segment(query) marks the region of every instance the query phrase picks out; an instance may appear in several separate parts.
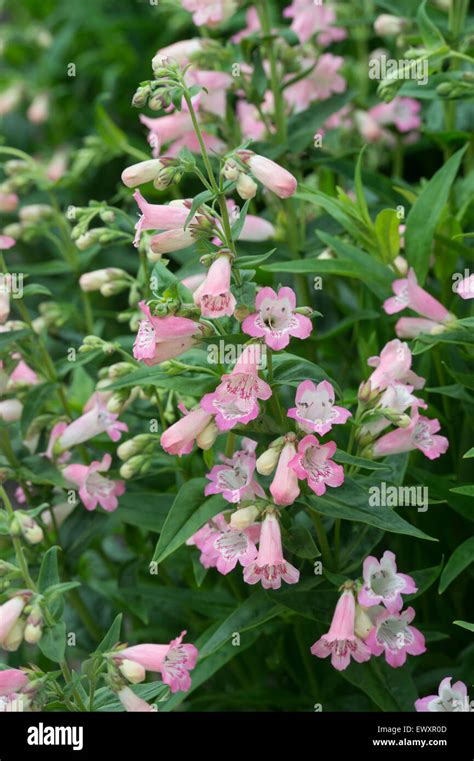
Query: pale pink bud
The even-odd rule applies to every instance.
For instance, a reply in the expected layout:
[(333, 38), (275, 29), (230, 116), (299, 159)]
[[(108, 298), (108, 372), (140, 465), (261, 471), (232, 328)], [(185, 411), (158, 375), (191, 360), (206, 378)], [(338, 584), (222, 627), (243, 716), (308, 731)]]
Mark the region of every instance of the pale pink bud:
[(89, 272), (82, 274), (79, 280), (79, 283), (82, 290), (87, 292), (100, 290), (104, 285), (109, 283), (118, 278), (122, 278), (127, 276), (127, 274), (124, 270), (117, 268), (106, 268)]
[(294, 470), (289, 467), (289, 462), (296, 456), (296, 449), (294, 441), (288, 441), (284, 446), (280, 455), (276, 472), (270, 488), (275, 504), (280, 505), (292, 505), (299, 495), (300, 491), (298, 484), (298, 478)]
[(297, 180), (291, 173), (272, 160), (258, 154), (248, 151), (242, 151), (242, 157), (249, 168), (254, 177), (259, 181), (267, 188), (281, 198), (287, 198), (291, 196), (296, 192), (297, 186)]
[(0, 419), (8, 423), (13, 422), (17, 422), (21, 418), (23, 407), (22, 403), (16, 399), (9, 399), (0, 401)]
[(149, 704), (137, 695), (128, 687), (123, 687), (117, 694), (120, 701), (127, 712), (152, 712), (155, 710)]
[(45, 122), (49, 115), (49, 99), (47, 93), (41, 93), (34, 98), (27, 111), (27, 117), (32, 124), (41, 124)]
[(119, 664), (119, 669), (123, 676), (130, 682), (134, 684), (144, 681), (146, 675), (146, 671), (144, 667), (140, 664), (134, 661), (125, 659)]
[(122, 173), (121, 178), (123, 183), (128, 187), (132, 188), (151, 181), (155, 180), (159, 172), (163, 167), (162, 162), (158, 159), (150, 159), (127, 167)]
[(0, 192), (0, 211), (6, 213), (14, 211), (17, 207), (19, 201), (18, 196), (14, 193), (10, 193)]
[(238, 177), (236, 185), (236, 190), (240, 198), (246, 200), (254, 198), (256, 194), (257, 190), (257, 185), (253, 179), (248, 175), (243, 172), (241, 172)]
[(231, 514), (230, 523), (231, 527), (235, 529), (242, 530), (252, 525), (255, 521), (259, 514), (259, 509), (253, 505), (244, 508), (240, 508)]
[(388, 14), (382, 14), (374, 21), (374, 31), (379, 36), (394, 36), (399, 34), (407, 27), (408, 23), (407, 19)]

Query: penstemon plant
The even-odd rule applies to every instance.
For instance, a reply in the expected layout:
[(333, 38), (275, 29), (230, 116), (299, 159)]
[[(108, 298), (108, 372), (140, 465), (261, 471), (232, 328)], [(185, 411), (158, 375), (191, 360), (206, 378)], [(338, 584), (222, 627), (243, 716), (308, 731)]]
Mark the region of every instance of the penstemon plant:
[[(94, 105), (95, 130), (78, 146), (43, 142), (31, 152), (8, 131), (8, 120), (28, 97), (27, 121), (35, 128), (58, 120), (60, 90), (40, 88), (14, 74), (0, 98), (9, 144), (1, 146), (0, 210), (7, 217), (0, 236), (0, 381), (0, 710), (169, 712), (181, 704), (188, 710), (470, 711), (474, 658), (469, 587), (474, 556), (472, 525), (472, 379), (474, 275), (468, 270), (472, 259), (473, 41), (465, 0), (377, 3), (367, 0), (333, 3), (296, 0), (286, 7), (264, 0), (243, 7), (233, 0), (184, 0), (154, 8), (161, 20), (175, 20), (148, 67), (141, 51), (132, 106), (144, 112), (123, 111), (131, 136), (113, 121), (101, 96)], [(54, 41), (44, 28), (38, 65)], [(4, 44), (14, 50), (13, 17)]]

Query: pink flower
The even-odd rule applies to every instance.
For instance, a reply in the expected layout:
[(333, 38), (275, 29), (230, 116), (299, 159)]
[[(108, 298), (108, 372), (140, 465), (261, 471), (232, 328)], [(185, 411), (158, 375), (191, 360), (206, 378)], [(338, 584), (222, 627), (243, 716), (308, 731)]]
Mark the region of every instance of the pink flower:
[(306, 480), (310, 488), (319, 496), (325, 494), (326, 486), (339, 487), (344, 481), (344, 471), (342, 466), (335, 463), (331, 458), (336, 450), (336, 443), (331, 441), (321, 445), (315, 436), (310, 434), (304, 437), (298, 444), (298, 452), (290, 462), (289, 467), (293, 469), (299, 479)]
[(412, 384), (416, 388), (422, 388), (426, 380), (417, 376), (411, 371), (412, 355), (407, 343), (402, 343), (399, 339), (394, 339), (385, 345), (379, 357), (371, 357), (368, 361), (369, 365), (376, 368), (369, 378), (369, 380), (373, 389), (383, 390), (395, 382), (398, 381)]
[(413, 594), (418, 590), (411, 576), (397, 572), (396, 558), (395, 554), (389, 551), (385, 551), (380, 561), (372, 556), (367, 557), (363, 564), (363, 572), (364, 584), (358, 595), (358, 602), (366, 607), (382, 604), (392, 612), (398, 612), (403, 608), (402, 594)]
[(154, 159), (146, 160), (130, 166), (123, 171), (121, 177), (122, 182), (128, 187), (136, 187), (156, 179), (163, 165), (157, 158)]
[(236, 4), (234, 0), (182, 0), (182, 4), (185, 9), (193, 14), (193, 21), (196, 26), (206, 26), (213, 28), (230, 18), (234, 13), (236, 8)]
[(283, 555), (279, 522), (275, 513), (267, 513), (262, 523), (258, 555), (256, 560), (244, 569), (244, 581), (249, 584), (261, 582), (263, 589), (280, 589), (282, 580), (289, 584), (298, 583), (300, 572), (284, 559)]
[[(248, 103), (243, 100), (238, 100), (236, 107), (237, 118), (241, 129), (242, 135), (253, 140), (261, 140), (266, 132), (266, 128), (255, 105)], [(254, 10), (252, 7), (250, 10)]]
[(224, 458), (224, 464), (214, 466), (206, 476), (211, 482), (205, 489), (205, 495), (222, 493), (224, 499), (232, 503), (237, 503), (244, 499), (251, 499), (256, 495), (263, 497), (264, 491), (253, 477), (255, 469), (256, 459), (254, 451), (257, 443), (245, 438), (242, 443), (246, 443), (247, 447), (237, 452), (230, 458)]
[(287, 440), (282, 449), (280, 454), (276, 471), (272, 482), (270, 486), (270, 491), (276, 505), (292, 505), (300, 494), (297, 475), (290, 466), (296, 454), (296, 448), (293, 440)]
[(36, 373), (22, 360), (20, 360), (10, 375), (8, 384), (9, 388), (19, 385), (35, 385), (39, 383), (39, 379)]
[(295, 407), (288, 410), (288, 417), (295, 419), (302, 430), (306, 432), (315, 432), (322, 436), (331, 430), (332, 426), (338, 424), (344, 424), (351, 415), (347, 409), (334, 405), (335, 398), (334, 389), (328, 381), (322, 381), (316, 386), (312, 381), (308, 380), (299, 384), (296, 392)]
[(407, 317), (401, 317), (395, 325), (395, 331), (399, 339), (410, 339), (415, 338), (421, 334), (433, 335), (443, 331), (448, 328), (439, 323), (425, 318)]
[(470, 712), (471, 710), (468, 697), (467, 688), (463, 682), (458, 681), (451, 685), (452, 677), (446, 677), (441, 681), (437, 695), (430, 695), (426, 697), (418, 699), (415, 703), (416, 712)]
[[(17, 208), (19, 201), (18, 197), (15, 193), (11, 193), (0, 191), (0, 212), (5, 213), (13, 212)], [(7, 236), (0, 236), (0, 240), (3, 237), (9, 237)]]
[(247, 317), (243, 322), (242, 327), (243, 332), (253, 337), (264, 337), (266, 344), (273, 349), (280, 350), (284, 348), (289, 344), (290, 336), (306, 339), (312, 331), (312, 324), (309, 318), (294, 311), (296, 307), (296, 297), (294, 291), (288, 287), (279, 288), (278, 294), (270, 287), (260, 288), (256, 298), (256, 312)]
[(27, 600), (27, 596), (17, 595), (8, 600), (0, 606), (0, 648), (11, 650), (13, 649), (8, 642), (9, 635), (11, 634), (15, 626), (19, 620), (25, 606)]
[(346, 31), (342, 28), (337, 27), (333, 25), (336, 20), (336, 14), (333, 8), (320, 4), (315, 4), (313, 0), (293, 0), (292, 4), (286, 8), (283, 13), (284, 17), (293, 19), (291, 28), (299, 38), (302, 45), (316, 35), (317, 44), (322, 47), (326, 47), (334, 41), (339, 41), (345, 39), (347, 35)]
[(16, 240), (13, 237), (5, 235), (0, 235), (0, 250), (6, 250), (11, 248), (16, 244)]
[(261, 357), (261, 347), (257, 344), (251, 344), (245, 348), (231, 373), (222, 376), (221, 382), (214, 392), (204, 396), (201, 402), (202, 410), (216, 415), (215, 422), (220, 430), (228, 430), (232, 428), (238, 423), (246, 423), (256, 418), (259, 413), (259, 407), (257, 399), (267, 400), (272, 394), (270, 386), (258, 377), (258, 367)]
[(192, 38), (190, 39), (180, 40), (157, 51), (152, 61), (152, 65), (153, 69), (162, 66), (166, 58), (174, 61), (180, 66), (184, 66), (190, 62), (191, 57), (202, 50), (204, 45), (204, 40), (199, 38)]
[(386, 137), (386, 131), (384, 131), (370, 113), (358, 109), (355, 111), (354, 116), (355, 124), (365, 142), (370, 143), (377, 143)]
[(467, 276), (457, 284), (455, 291), (461, 298), (466, 299), (470, 299), (474, 298), (474, 274), (472, 274)]
[(171, 229), (153, 236), (150, 239), (150, 246), (152, 253), (160, 255), (173, 252), (178, 251), (193, 245), (195, 238), (195, 234), (191, 228), (187, 227), (186, 229), (182, 228)]
[(260, 535), (260, 524), (255, 523), (242, 530), (232, 527), (225, 519), (224, 515), (218, 514), (185, 543), (197, 546), (201, 551), (200, 562), (206, 568), (216, 567), (221, 574), (225, 575), (234, 569), (238, 561), (244, 568), (255, 560), (258, 554), (255, 544), (258, 540)]
[(118, 505), (118, 499), (125, 491), (125, 482), (121, 480), (114, 481), (100, 474), (108, 471), (112, 461), (111, 455), (106, 452), (101, 461), (93, 461), (90, 465), (74, 464), (64, 467), (63, 474), (66, 479), (79, 487), (79, 495), (86, 509), (90, 511), (95, 510), (98, 504), (105, 510), (110, 512), (116, 509)]
[(197, 289), (193, 295), (194, 304), (201, 309), (201, 313), (203, 317), (214, 318), (233, 315), (235, 309), (236, 301), (230, 290), (231, 272), (231, 265), (229, 256), (221, 254), (212, 262), (205, 280)]
[(134, 243), (135, 247), (139, 245), (141, 232), (144, 230), (170, 230), (178, 228), (183, 228), (189, 213), (189, 211), (184, 202), (160, 205), (148, 203), (143, 197), (139, 190), (136, 190), (133, 195), (142, 213), (135, 227), (136, 233)]
[(384, 653), (387, 663), (394, 668), (405, 665), (407, 655), (420, 655), (426, 651), (425, 639), (419, 630), (409, 625), (415, 616), (414, 608), (410, 607), (400, 613), (382, 609), (378, 614), (375, 620), (375, 625), (368, 635), (365, 641), (372, 654), (378, 656)]
[(0, 670), (0, 696), (5, 696), (11, 693), (15, 693), (23, 689), (29, 682), (27, 674), (20, 670), (14, 668), (10, 669)]
[(177, 455), (189, 454), (193, 449), (194, 441), (212, 420), (212, 414), (200, 408), (198, 408), (184, 415), (181, 419), (168, 428), (161, 435), (160, 442), (163, 449), (170, 454)]
[(395, 294), (384, 302), (384, 309), (387, 314), (391, 314), (396, 313), (408, 307), (422, 316), (437, 323), (442, 323), (451, 316), (447, 309), (438, 301), (422, 288), (418, 284), (414, 270), (410, 267), (407, 278), (396, 280), (392, 283), (392, 288)]
[(117, 692), (117, 696), (127, 712), (155, 712), (151, 705), (134, 693), (130, 687), (126, 686)]
[(192, 681), (188, 672), (194, 668), (198, 655), (198, 651), (194, 645), (181, 643), (187, 631), (182, 631), (180, 636), (166, 645), (150, 644), (144, 644), (128, 647), (113, 654), (115, 662), (119, 662), (125, 659), (139, 664), (148, 671), (161, 673), (163, 682), (169, 686), (172, 693), (189, 690)]
[(58, 444), (62, 450), (66, 450), (72, 447), (89, 440), (96, 436), (106, 432), (113, 442), (119, 441), (123, 432), (128, 432), (128, 425), (118, 420), (118, 415), (109, 411), (106, 405), (107, 398), (105, 394), (95, 393), (84, 407), (84, 414), (67, 426), (59, 437)]
[(260, 242), (268, 240), (274, 237), (276, 232), (273, 224), (264, 218), (249, 214), (247, 214), (239, 236), (239, 240), (253, 242)]
[(369, 661), (371, 654), (366, 644), (354, 633), (355, 619), (355, 601), (353, 591), (345, 590), (339, 598), (335, 610), (329, 631), (313, 644), (310, 652), (317, 657), (324, 658), (331, 655), (331, 662), (333, 667), (341, 672), (349, 665), (351, 656), (359, 663)]
[[(312, 102), (325, 100), (335, 93), (341, 93), (345, 91), (347, 86), (346, 80), (340, 75), (339, 71), (344, 64), (344, 59), (340, 56), (335, 56), (329, 53), (325, 53), (320, 56), (311, 72), (303, 79), (287, 87), (284, 91), (285, 99), (295, 108), (296, 112), (301, 112), (307, 109)], [(312, 61), (306, 58), (303, 62), (305, 68), (311, 65)]]
[(296, 178), (292, 174), (272, 160), (247, 150), (239, 150), (237, 155), (249, 168), (253, 176), (267, 188), (283, 199), (292, 196), (296, 192), (297, 186)]
[(413, 405), (410, 425), (404, 428), (398, 428), (386, 434), (377, 440), (373, 446), (373, 457), (379, 457), (406, 452), (418, 449), (431, 460), (436, 459), (447, 451), (449, 444), (447, 437), (435, 435), (441, 428), (438, 419), (430, 419), (419, 415), (416, 405)]
[(402, 414), (405, 410), (414, 405), (420, 407), (427, 407), (426, 403), (416, 397), (412, 394), (413, 386), (396, 382), (387, 387), (378, 401), (374, 410), (374, 415), (360, 429), (361, 436), (368, 434), (374, 437), (387, 427), (390, 423), (390, 419), (384, 416), (384, 410)]
[(231, 37), (232, 42), (237, 43), (254, 32), (259, 30), (261, 28), (258, 14), (257, 10), (254, 6), (250, 6), (246, 12), (246, 27), (236, 34)]
[(153, 366), (184, 353), (195, 345), (202, 331), (200, 324), (188, 318), (171, 315), (163, 317), (151, 315), (150, 308), (142, 301), (138, 304), (147, 319), (141, 320), (133, 348), (134, 359), (142, 360), (147, 366)]
[[(142, 114), (139, 116), (140, 122), (146, 126), (149, 130), (147, 138), (150, 145), (153, 150), (153, 155), (156, 161), (160, 154), (162, 146), (177, 140), (187, 135), (192, 129), (192, 121), (189, 113), (183, 111), (181, 112), (173, 112), (157, 118), (151, 118)], [(158, 173), (157, 171), (151, 179), (155, 179)]]
[(404, 133), (417, 129), (421, 126), (421, 119), (419, 113), (421, 109), (421, 104), (417, 101), (411, 98), (397, 96), (389, 103), (381, 103), (372, 108), (368, 112), (369, 116), (375, 120), (379, 126), (386, 126), (394, 124), (400, 132)]

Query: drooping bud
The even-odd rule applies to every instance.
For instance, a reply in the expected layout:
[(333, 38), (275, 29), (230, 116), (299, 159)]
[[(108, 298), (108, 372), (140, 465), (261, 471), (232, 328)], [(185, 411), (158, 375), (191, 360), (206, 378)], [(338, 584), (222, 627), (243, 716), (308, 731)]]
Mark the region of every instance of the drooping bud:
[(270, 475), (275, 468), (278, 462), (282, 448), (285, 442), (284, 437), (281, 437), (271, 443), (270, 447), (260, 455), (256, 462), (256, 470), (261, 475)]
[(354, 629), (356, 636), (364, 640), (365, 640), (368, 635), (373, 628), (374, 625), (368, 614), (368, 608), (356, 603), (355, 616), (355, 624)]
[(26, 540), (31, 544), (36, 544), (42, 541), (44, 537), (42, 529), (35, 519), (21, 511), (16, 511), (15, 518), (22, 534)]
[(24, 634), (24, 640), (30, 644), (37, 644), (41, 638), (42, 634), (43, 616), (39, 606), (34, 606), (27, 619)]
[(163, 166), (162, 162), (158, 159), (150, 159), (127, 167), (123, 172), (121, 176), (122, 182), (128, 187), (133, 188), (145, 183), (155, 180)]
[(240, 172), (236, 184), (236, 190), (239, 196), (244, 200), (251, 199), (255, 197), (257, 190), (257, 185), (255, 181), (247, 174)]
[(87, 292), (100, 290), (105, 284), (110, 283), (117, 279), (127, 277), (127, 273), (123, 270), (118, 268), (106, 268), (89, 272), (82, 274), (79, 280), (79, 283), (82, 290)]
[(197, 437), (196, 441), (199, 448), (203, 450), (207, 450), (211, 448), (220, 432), (213, 419)]

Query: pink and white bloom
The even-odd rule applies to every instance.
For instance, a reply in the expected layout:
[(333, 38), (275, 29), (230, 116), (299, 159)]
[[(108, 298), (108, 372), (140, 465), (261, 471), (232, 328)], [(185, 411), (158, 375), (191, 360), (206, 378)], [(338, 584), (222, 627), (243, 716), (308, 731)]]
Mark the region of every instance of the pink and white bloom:
[(19, 621), (26, 603), (28, 596), (19, 594), (11, 598), (0, 606), (0, 647), (9, 650), (16, 650), (20, 643), (13, 647), (9, 642), (9, 638)]
[(395, 325), (395, 331), (399, 339), (411, 339), (415, 338), (421, 334), (435, 335), (445, 331), (448, 326), (425, 318), (409, 317), (401, 317)]
[(384, 653), (387, 663), (394, 668), (405, 665), (407, 655), (420, 655), (426, 651), (424, 637), (419, 630), (410, 625), (415, 616), (414, 608), (410, 607), (400, 613), (381, 609), (376, 618), (374, 627), (364, 641), (373, 655), (378, 656)]
[(127, 712), (154, 712), (153, 707), (144, 700), (134, 693), (130, 687), (126, 686), (117, 692), (117, 696)]
[(180, 40), (165, 47), (158, 50), (152, 60), (152, 65), (153, 69), (162, 66), (166, 59), (173, 60), (180, 66), (186, 66), (190, 61), (191, 57), (203, 49), (205, 42), (202, 38), (192, 38), (190, 39)]
[(260, 524), (254, 523), (244, 529), (238, 529), (230, 525), (222, 514), (218, 514), (187, 541), (186, 545), (196, 545), (201, 551), (200, 562), (206, 568), (216, 567), (221, 574), (225, 575), (234, 569), (238, 561), (242, 567), (246, 567), (255, 560), (258, 554), (256, 544), (260, 535)]
[[(325, 53), (320, 56), (311, 72), (303, 79), (287, 87), (284, 91), (285, 100), (293, 107), (296, 113), (306, 110), (312, 102), (327, 100), (333, 94), (340, 94), (346, 90), (347, 84), (343, 76), (339, 73), (344, 64), (344, 58), (340, 56), (335, 56), (329, 53)], [(304, 68), (309, 68), (312, 62), (309, 58), (302, 61)]]
[(299, 384), (296, 393), (295, 401), (296, 407), (288, 409), (288, 417), (296, 420), (300, 428), (307, 433), (315, 432), (322, 436), (331, 430), (332, 426), (338, 424), (344, 424), (352, 414), (349, 410), (334, 404), (335, 398), (334, 390), (331, 384), (325, 380), (315, 385), (310, 379)]
[(412, 357), (411, 352), (407, 344), (398, 339), (394, 339), (385, 345), (380, 356), (369, 357), (368, 365), (376, 368), (369, 378), (370, 383), (372, 388), (382, 391), (395, 382), (410, 383), (416, 389), (422, 388), (426, 380), (416, 375), (411, 371)]
[(396, 557), (393, 552), (385, 551), (380, 561), (372, 556), (367, 557), (363, 564), (363, 572), (364, 584), (358, 594), (358, 602), (366, 607), (382, 604), (392, 612), (399, 612), (403, 606), (402, 594), (412, 594), (418, 591), (412, 576), (397, 572)]
[(406, 133), (420, 128), (421, 124), (421, 115), (420, 117), (421, 106), (420, 102), (411, 98), (397, 96), (389, 103), (381, 103), (372, 108), (368, 112), (369, 116), (375, 120), (379, 126), (395, 125), (399, 132)]
[(331, 458), (336, 450), (336, 443), (331, 441), (321, 445), (314, 435), (309, 434), (298, 443), (298, 452), (289, 463), (289, 467), (293, 469), (299, 479), (306, 480), (310, 488), (319, 496), (323, 495), (326, 491), (326, 486), (339, 487), (344, 481), (344, 471), (342, 466), (334, 462)]
[(170, 253), (181, 250), (190, 246), (195, 242), (195, 233), (189, 226), (185, 229), (180, 227), (162, 232), (155, 235), (150, 238), (150, 248), (153, 253), (159, 255)]
[(253, 337), (263, 337), (267, 345), (275, 350), (281, 350), (289, 344), (290, 336), (306, 339), (311, 334), (312, 324), (309, 318), (295, 312), (296, 306), (296, 296), (294, 290), (288, 287), (279, 288), (278, 294), (270, 287), (260, 288), (256, 298), (256, 312), (248, 316), (242, 323), (242, 331)]
[(187, 413), (179, 420), (167, 429), (161, 434), (160, 443), (163, 449), (170, 454), (177, 455), (189, 454), (192, 450), (195, 440), (204, 430), (212, 420), (212, 414), (198, 407), (198, 408)]
[(184, 200), (178, 203), (164, 204), (153, 204), (146, 201), (139, 190), (136, 190), (133, 195), (141, 212), (140, 218), (135, 227), (136, 232), (134, 242), (135, 247), (139, 245), (142, 230), (170, 230), (179, 228), (183, 228), (189, 213), (189, 209)]
[(21, 358), (9, 377), (8, 386), (7, 385), (9, 391), (19, 386), (27, 386), (39, 384), (39, 379), (37, 375)]
[(455, 291), (461, 298), (466, 299), (470, 299), (474, 298), (474, 274), (471, 274), (462, 279), (456, 286)]
[(355, 635), (355, 599), (352, 590), (345, 590), (339, 598), (335, 610), (329, 631), (313, 644), (311, 648), (311, 654), (321, 658), (331, 656), (331, 663), (334, 668), (340, 671), (344, 670), (349, 665), (351, 657), (359, 663), (367, 661), (371, 658), (371, 653), (364, 641)]
[(301, 44), (305, 43), (315, 36), (317, 44), (322, 47), (326, 47), (333, 42), (339, 41), (345, 39), (347, 35), (346, 31), (342, 28), (335, 26), (336, 18), (335, 10), (325, 4), (315, 4), (313, 0), (295, 0), (284, 10), (283, 15), (286, 18), (293, 18), (291, 28), (299, 38)]
[(0, 670), (0, 696), (6, 696), (12, 693), (16, 693), (23, 689), (27, 685), (29, 680), (26, 673), (18, 669), (13, 668), (11, 669)]
[(183, 7), (192, 14), (193, 21), (196, 26), (207, 26), (214, 29), (233, 15), (236, 9), (236, 5), (235, 0), (182, 0)]
[(16, 244), (16, 240), (13, 237), (5, 235), (0, 235), (0, 250), (7, 250), (11, 248)]
[(254, 177), (266, 187), (282, 199), (290, 197), (296, 192), (297, 186), (297, 180), (292, 174), (275, 162), (265, 157), (248, 150), (239, 150), (237, 153), (238, 158), (246, 164)]
[(191, 683), (189, 672), (194, 668), (198, 655), (198, 649), (193, 644), (181, 644), (187, 631), (182, 631), (179, 637), (164, 645), (156, 644), (144, 644), (128, 647), (113, 654), (113, 659), (117, 663), (125, 659), (141, 665), (146, 671), (157, 672), (161, 673), (163, 682), (169, 686), (172, 693), (189, 690)]
[(458, 681), (451, 685), (452, 677), (449, 676), (443, 679), (440, 684), (437, 695), (431, 695), (418, 699), (415, 703), (415, 708), (417, 712), (471, 712), (467, 690), (467, 686), (462, 682)]
[(254, 478), (256, 459), (254, 451), (257, 443), (245, 438), (242, 442), (245, 448), (234, 453), (231, 458), (223, 458), (225, 463), (215, 465), (206, 476), (212, 482), (205, 487), (205, 495), (222, 493), (224, 499), (231, 503), (237, 503), (244, 499), (251, 499), (255, 496), (264, 497), (264, 491)]
[(436, 435), (441, 427), (438, 419), (430, 419), (420, 415), (415, 404), (412, 411), (410, 424), (404, 428), (398, 428), (384, 435), (373, 443), (372, 453), (374, 457), (382, 457), (393, 454), (397, 454), (418, 449), (430, 460), (436, 459), (447, 451), (449, 444), (448, 438)]
[(274, 503), (278, 505), (292, 505), (300, 494), (297, 475), (291, 467), (291, 463), (296, 454), (295, 441), (288, 438), (283, 447), (279, 457), (276, 471), (272, 482), (270, 486), (270, 491), (273, 497)]
[(411, 267), (408, 272), (407, 278), (396, 280), (392, 283), (392, 288), (394, 292), (395, 296), (391, 297), (384, 302), (384, 309), (387, 314), (394, 314), (406, 308), (410, 308), (421, 316), (438, 323), (442, 323), (453, 317), (443, 305), (426, 291), (418, 285), (416, 275)]
[(94, 393), (85, 406), (83, 415), (65, 427), (58, 439), (58, 446), (63, 450), (67, 450), (74, 446), (89, 440), (105, 432), (113, 442), (119, 441), (123, 432), (128, 432), (128, 425), (118, 420), (118, 415), (109, 411), (106, 404), (108, 399), (107, 395), (100, 393)]
[(231, 274), (232, 269), (229, 255), (222, 253), (212, 262), (205, 280), (196, 290), (193, 295), (194, 304), (201, 309), (201, 313), (203, 317), (212, 318), (217, 318), (225, 316), (232, 316), (234, 312), (236, 304), (236, 300), (230, 290)]
[(64, 478), (78, 487), (79, 495), (86, 509), (90, 511), (95, 510), (98, 504), (109, 513), (118, 507), (118, 499), (125, 491), (125, 482), (121, 480), (113, 480), (101, 475), (110, 469), (112, 459), (110, 454), (106, 453), (100, 461), (93, 461), (90, 465), (74, 464), (67, 465), (63, 470)]
[(280, 527), (276, 513), (267, 513), (262, 523), (258, 555), (255, 561), (244, 568), (244, 581), (251, 585), (261, 582), (263, 589), (280, 589), (282, 580), (289, 584), (298, 583), (300, 574), (298, 570), (285, 560), (283, 556)]
[(221, 382), (214, 392), (204, 396), (201, 402), (201, 407), (205, 411), (216, 415), (215, 421), (220, 431), (232, 429), (237, 423), (246, 423), (256, 418), (259, 414), (258, 399), (265, 400), (269, 399), (272, 393), (270, 386), (258, 376), (258, 369), (261, 359), (261, 347), (257, 344), (251, 344), (245, 348), (231, 373), (222, 376)]
[[(153, 150), (152, 154), (157, 162), (163, 145), (167, 145), (184, 137), (190, 133), (192, 129), (192, 121), (189, 113), (185, 111), (169, 113), (157, 118), (153, 118), (140, 114), (139, 119), (149, 130), (147, 138), (149, 144)], [(160, 167), (150, 179), (155, 179), (163, 165), (159, 161)]]
[(412, 394), (413, 386), (397, 382), (387, 387), (380, 398), (374, 410), (375, 415), (366, 423), (361, 427), (360, 432), (361, 436), (368, 434), (374, 437), (391, 424), (390, 420), (384, 416), (384, 410), (401, 414), (410, 407), (416, 406), (426, 408), (426, 403)]
[(153, 366), (177, 356), (187, 351), (195, 345), (202, 334), (202, 325), (188, 318), (172, 315), (162, 317), (151, 315), (150, 309), (145, 302), (141, 301), (139, 306), (146, 318), (140, 321), (138, 332), (133, 347), (134, 358), (142, 361), (149, 366)]
[[(248, 103), (244, 100), (238, 100), (236, 107), (236, 114), (241, 129), (242, 135), (253, 140), (261, 140), (265, 134), (266, 130), (266, 127), (260, 116), (256, 107), (254, 104)], [(254, 10), (252, 7), (250, 10)]]

